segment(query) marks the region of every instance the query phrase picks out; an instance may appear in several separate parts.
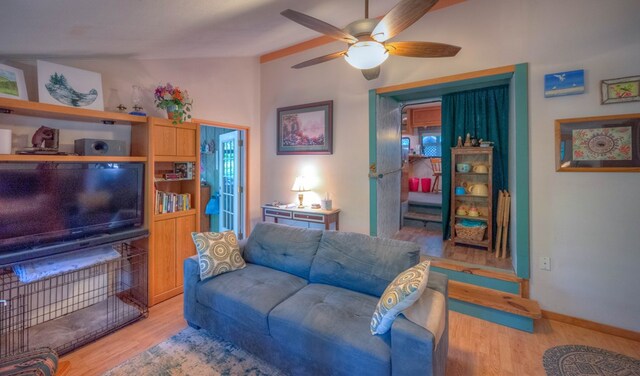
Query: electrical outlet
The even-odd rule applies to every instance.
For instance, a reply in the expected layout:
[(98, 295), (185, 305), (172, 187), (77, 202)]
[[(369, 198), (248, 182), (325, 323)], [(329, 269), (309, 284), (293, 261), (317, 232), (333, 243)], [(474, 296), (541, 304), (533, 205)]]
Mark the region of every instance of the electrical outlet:
[(550, 271), (551, 269), (550, 261), (550, 257), (540, 257), (540, 269), (543, 270)]

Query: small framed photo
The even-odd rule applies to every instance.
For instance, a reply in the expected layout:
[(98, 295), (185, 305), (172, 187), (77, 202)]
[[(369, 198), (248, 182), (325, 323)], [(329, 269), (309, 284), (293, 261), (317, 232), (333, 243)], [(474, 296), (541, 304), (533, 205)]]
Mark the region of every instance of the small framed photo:
[(22, 70), (5, 65), (0, 64), (0, 97), (7, 98), (24, 100), (28, 100), (28, 98), (24, 76), (24, 74)]
[(602, 80), (601, 83), (601, 104), (607, 104), (627, 102), (640, 101), (640, 76), (631, 76), (622, 78)]
[(555, 127), (556, 171), (591, 172), (640, 172), (640, 113), (634, 114), (603, 116), (581, 118), (563, 119), (556, 120)]
[(104, 111), (101, 75), (98, 73), (39, 60), (37, 61), (38, 91), (39, 102)]
[(179, 175), (182, 179), (193, 179), (193, 164), (190, 162), (176, 162), (174, 165), (174, 169), (175, 173)]
[(548, 98), (549, 97), (583, 94), (585, 90), (584, 81), (584, 70), (575, 70), (571, 71), (554, 73), (545, 75), (544, 80), (544, 96)]
[(281, 108), (277, 108), (277, 155), (323, 155), (332, 154), (332, 140), (333, 126), (332, 122), (333, 108), (333, 101), (326, 101)]

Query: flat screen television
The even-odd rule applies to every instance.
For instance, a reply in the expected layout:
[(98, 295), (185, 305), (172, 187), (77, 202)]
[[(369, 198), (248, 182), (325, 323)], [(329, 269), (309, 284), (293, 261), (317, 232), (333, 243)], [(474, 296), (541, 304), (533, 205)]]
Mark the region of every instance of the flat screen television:
[(70, 250), (64, 243), (77, 242), (86, 239), (94, 239), (143, 226), (144, 163), (72, 163), (0, 162), (0, 264), (45, 256), (49, 254)]

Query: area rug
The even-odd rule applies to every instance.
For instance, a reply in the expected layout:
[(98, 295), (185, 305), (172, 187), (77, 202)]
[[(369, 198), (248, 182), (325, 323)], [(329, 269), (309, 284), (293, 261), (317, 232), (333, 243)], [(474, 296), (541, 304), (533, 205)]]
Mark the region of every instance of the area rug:
[(621, 354), (594, 347), (575, 345), (565, 345), (551, 348), (546, 350), (543, 356), (543, 364), (548, 376), (583, 376), (587, 375), (592, 376), (640, 376), (640, 360), (635, 359)]
[(238, 347), (218, 337), (211, 336), (203, 330), (196, 330), (192, 328), (187, 328), (171, 338), (140, 354), (128, 360), (104, 374), (106, 376), (152, 375), (191, 376), (245, 375), (250, 376), (280, 376), (285, 374), (267, 363), (250, 354)]

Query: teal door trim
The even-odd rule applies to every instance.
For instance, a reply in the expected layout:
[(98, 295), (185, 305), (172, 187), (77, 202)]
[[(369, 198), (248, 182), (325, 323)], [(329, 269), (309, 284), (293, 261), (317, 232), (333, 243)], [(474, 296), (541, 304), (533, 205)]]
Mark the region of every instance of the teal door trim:
[[(377, 162), (377, 146), (376, 107), (376, 102), (377, 98), (376, 91), (372, 89), (369, 92), (369, 158), (370, 174), (377, 172), (374, 168)], [(370, 201), (370, 236), (377, 236), (377, 179), (369, 177)]]
[(529, 182), (530, 178), (529, 169), (529, 150), (528, 97), (528, 63), (522, 63), (515, 66), (513, 82), (515, 91), (515, 169), (515, 177), (516, 193), (515, 202), (517, 219), (515, 226), (515, 235), (516, 263), (514, 267), (518, 277), (528, 279), (530, 275), (530, 201)]
[[(529, 150), (528, 97), (528, 63), (515, 64), (514, 72), (491, 75), (451, 82), (445, 84), (433, 85), (379, 94), (374, 90), (369, 90), (369, 162), (371, 167), (376, 164), (377, 139), (376, 124), (376, 104), (377, 96), (391, 96), (400, 101), (420, 97), (425, 98), (429, 95), (434, 96), (451, 90), (460, 91), (509, 82), (515, 86), (515, 108), (516, 112), (515, 121), (516, 156), (515, 161), (517, 197), (515, 199), (517, 209), (516, 234), (516, 249), (517, 253), (515, 271), (518, 277), (528, 279), (530, 275), (530, 250), (529, 243), (530, 239), (529, 226), (530, 221), (529, 214)], [(370, 179), (370, 234), (373, 236), (377, 235), (377, 188), (375, 179)]]

